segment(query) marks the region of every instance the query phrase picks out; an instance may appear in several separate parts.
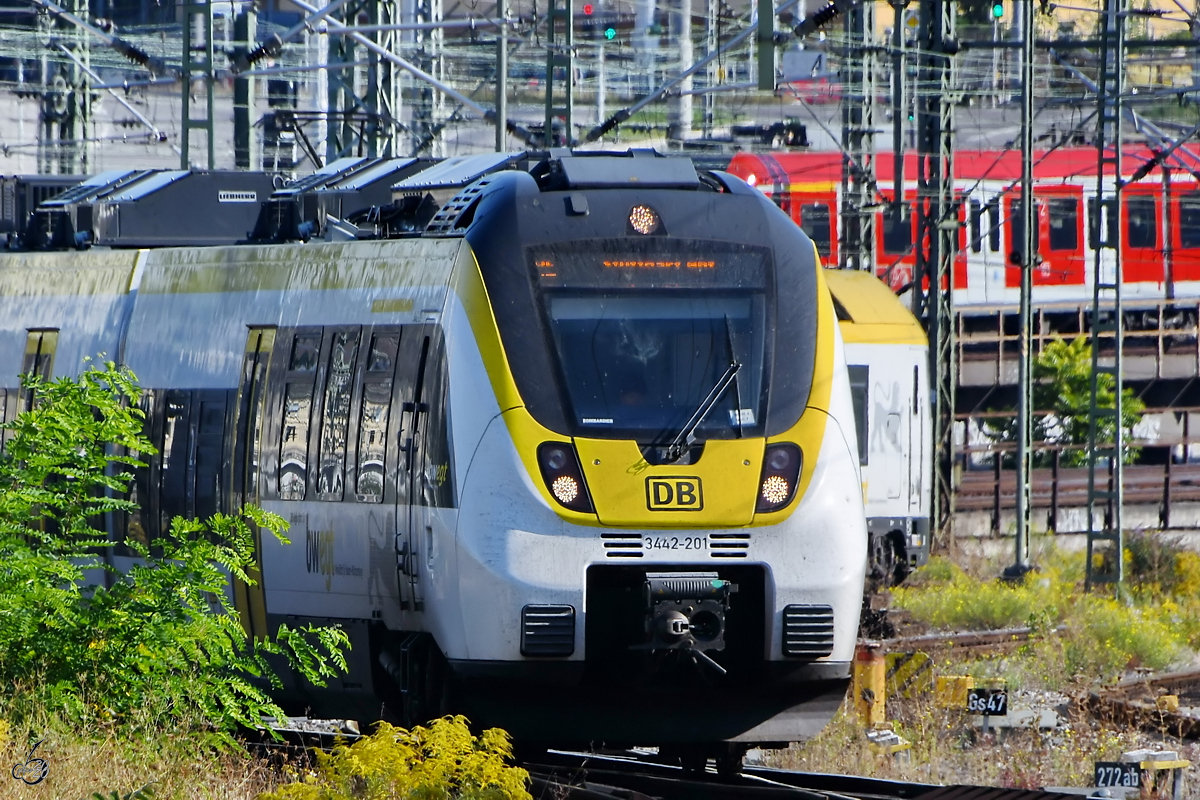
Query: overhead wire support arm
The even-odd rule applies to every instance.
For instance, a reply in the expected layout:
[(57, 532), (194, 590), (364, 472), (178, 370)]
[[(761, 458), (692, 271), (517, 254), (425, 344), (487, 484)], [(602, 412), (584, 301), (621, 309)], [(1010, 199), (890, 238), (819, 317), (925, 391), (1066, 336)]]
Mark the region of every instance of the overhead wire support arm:
[[(476, 113), (487, 121), (495, 121), (495, 111), (488, 109), (432, 76), (406, 60), (382, 47), (360, 33), (350, 33), (350, 38), (428, 84)], [(528, 130), (510, 120), (505, 120), (507, 130), (525, 142), (529, 142), (534, 137)], [(295, 4), (309, 13), (317, 13), (319, 9), (304, 0), (294, 0)], [(341, 30), (351, 27), (331, 18), (328, 23), (331, 27)]]
[[(1200, 164), (1190, 164), (1184, 161), (1180, 154), (1185, 154), (1194, 159), (1196, 158), (1187, 150), (1177, 152), (1177, 148), (1172, 146), (1176, 141), (1155, 125), (1130, 108), (1123, 102), (1118, 102), (1117, 106), (1121, 117), (1131, 124), (1137, 131), (1151, 141), (1154, 146), (1163, 151), (1170, 151), (1164, 153), (1164, 158), (1170, 158), (1177, 167), (1200, 179)], [(1075, 67), (1064, 60), (1052, 49), (1050, 56), (1075, 77), (1092, 93), (1100, 94), (1097, 84)]]
[[(711, 63), (737, 48), (758, 34), (758, 25), (749, 26), (686, 69), (628, 107), (618, 111), (588, 132), (582, 141), (588, 143), (596, 141), (649, 105), (666, 96), (676, 87)], [(807, 35), (833, 20), (847, 9), (857, 4), (851, 0), (836, 0), (830, 5), (839, 7), (831, 13), (824, 8), (806, 18), (795, 30), (797, 36)], [(797, 6), (800, 0), (786, 0), (774, 8), (774, 16), (777, 17)], [(809, 23), (811, 19), (820, 17), (819, 21)]]
[(51, 0), (32, 0), (35, 7), (41, 7), (51, 14), (87, 32), (132, 62), (148, 70), (151, 74), (180, 76), (181, 72), (167, 64), (161, 59), (147, 53), (139, 47), (95, 26)]

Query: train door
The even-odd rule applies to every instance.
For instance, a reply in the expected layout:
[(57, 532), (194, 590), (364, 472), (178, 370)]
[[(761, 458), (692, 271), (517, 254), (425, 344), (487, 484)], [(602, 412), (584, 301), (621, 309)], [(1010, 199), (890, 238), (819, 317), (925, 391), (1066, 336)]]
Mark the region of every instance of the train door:
[(877, 258), (877, 276), (895, 290), (899, 290), (912, 282), (915, 263), (916, 221), (914, 202), (917, 193), (911, 191), (905, 193), (905, 200), (899, 207), (887, 198), (886, 206), (877, 219), (876, 230)]
[(447, 407), (448, 395), (442, 332), (435, 325), (406, 327), (400, 343), (397, 395), (400, 410), (396, 548), (402, 609), (422, 610), (430, 591), (434, 561), (443, 555), (438, 552), (439, 542), (448, 542), (453, 534), (453, 523), (444, 512), (455, 505), (449, 451)]
[[(235, 511), (245, 504), (258, 502), (262, 458), (267, 376), (276, 336), (274, 327), (251, 327), (248, 333), (234, 412), (232, 458), (229, 469), (231, 506), (226, 511)], [(233, 587), (235, 603), (248, 636), (267, 636), (265, 598), (261, 565), (262, 544), (259, 532), (255, 531), (255, 548), (258, 562), (249, 573), (255, 582), (252, 586), (237, 581)], [(163, 450), (164, 472), (167, 466), (167, 452)]]
[(1034, 283), (1038, 285), (1084, 285), (1085, 267), (1083, 227), (1084, 221), (1082, 191), (1080, 187), (1062, 186), (1058, 187), (1045, 187), (1039, 192), (1045, 195), (1038, 198), (1039, 210), (1039, 247), (1041, 262), (1034, 271)]
[(1173, 200), (1173, 216), (1177, 223), (1173, 227), (1172, 281), (1200, 281), (1200, 191), (1194, 186), (1176, 192), (1176, 196)]
[(918, 363), (912, 366), (912, 393), (909, 406), (908, 446), (905, 451), (907, 458), (909, 499), (908, 497), (909, 516), (918, 516), (922, 489), (922, 469), (925, 441), (924, 417), (921, 413), (921, 400), (924, 395), (920, 364)]
[(421, 579), (423, 570), (420, 556), (423, 534), (423, 515), (419, 514), (421, 464), (424, 457), (424, 435), (429, 414), (429, 405), (426, 399), (426, 383), (432, 336), (432, 326), (405, 326), (398, 350), (397, 399), (400, 415), (398, 437), (400, 445), (397, 478), (396, 515), (397, 524), (395, 536), (399, 594), (402, 609), (418, 611), (424, 608), (424, 593)]
[[(1005, 276), (1005, 285), (1009, 288), (1019, 288), (1021, 284), (1021, 264), (1023, 260), (1024, 222), (1022, 203), (1019, 193), (1010, 193), (1007, 197), (1005, 205), (1008, 237), (1005, 258), (1006, 265)], [(1034, 229), (1033, 238), (1037, 243), (1039, 254), (1042, 250), (1042, 230), (1045, 226), (1042, 212), (1043, 200), (1035, 195), (1034, 201), (1037, 207), (1034, 217)], [(1035, 268), (1033, 276), (1033, 284), (1040, 284), (1043, 278)]]
[(1134, 185), (1126, 188), (1123, 193), (1123, 206), (1121, 210), (1121, 220), (1124, 235), (1122, 245), (1122, 280), (1126, 283), (1144, 282), (1162, 283), (1164, 279), (1162, 251), (1160, 247), (1161, 205), (1159, 195), (1160, 187), (1148, 185)]

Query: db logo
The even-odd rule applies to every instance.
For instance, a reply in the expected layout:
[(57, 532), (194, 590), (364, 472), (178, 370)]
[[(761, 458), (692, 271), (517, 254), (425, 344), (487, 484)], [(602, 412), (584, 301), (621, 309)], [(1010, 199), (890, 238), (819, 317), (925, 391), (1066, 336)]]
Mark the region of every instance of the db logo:
[(36, 785), (46, 778), (49, 770), (47, 762), (43, 759), (33, 757), (34, 752), (41, 743), (39, 740), (31, 749), (24, 763), (18, 762), (12, 767), (12, 775), (14, 779), (21, 780), (30, 785)]
[(649, 477), (646, 482), (647, 506), (650, 511), (700, 511), (704, 507), (700, 477), (690, 476), (675, 476), (673, 477)]

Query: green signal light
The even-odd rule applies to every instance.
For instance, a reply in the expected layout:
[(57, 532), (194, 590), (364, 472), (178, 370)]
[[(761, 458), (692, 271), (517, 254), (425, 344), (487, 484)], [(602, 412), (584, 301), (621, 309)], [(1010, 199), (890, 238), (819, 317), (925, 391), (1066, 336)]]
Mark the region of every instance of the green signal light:
[(993, 18), (998, 19), (1002, 18), (1004, 15), (1004, 7), (1002, 3), (994, 3), (992, 6), (992, 14)]
[(611, 40), (615, 39), (616, 35), (616, 31), (614, 27), (605, 28), (604, 35), (607, 40)]

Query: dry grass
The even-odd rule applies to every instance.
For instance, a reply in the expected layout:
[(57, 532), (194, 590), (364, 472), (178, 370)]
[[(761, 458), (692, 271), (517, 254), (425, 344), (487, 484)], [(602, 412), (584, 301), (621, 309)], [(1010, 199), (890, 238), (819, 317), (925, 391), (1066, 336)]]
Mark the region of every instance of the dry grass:
[[(852, 711), (844, 707), (821, 735), (806, 743), (766, 755), (769, 766), (806, 771), (846, 774), (938, 784), (960, 784), (1022, 788), (1091, 785), (1094, 760), (1115, 760), (1122, 752), (1145, 747), (1181, 751), (1181, 757), (1200, 763), (1200, 744), (1185, 743), (1088, 719), (1080, 714), (1069, 714), (1065, 724), (1050, 732), (1025, 729), (982, 736), (964, 713), (934, 708), (929, 699), (894, 702), (888, 708), (895, 730), (914, 745), (906, 759), (872, 753)], [(1185, 782), (1185, 798), (1200, 798), (1200, 781)]]
[[(1090, 717), (1080, 702), (1093, 687), (1137, 668), (1186, 667), (1196, 663), (1195, 649), (1200, 643), (1200, 559), (1169, 541), (1148, 537), (1132, 537), (1127, 553), (1131, 582), (1127, 603), (1081, 592), (1082, 557), (1055, 551), (1052, 541), (1042, 541), (1036, 558), (1042, 569), (1016, 586), (995, 581), (1003, 565), (982, 559), (935, 560), (893, 595), (905, 611), (905, 632), (918, 633), (931, 629), (974, 629), (1029, 624), (1035, 635), (1017, 650), (992, 654), (952, 653), (933, 665), (934, 675), (972, 675), (978, 685), (1002, 681), (1009, 689), (1012, 708), (1054, 709), (1060, 722), (1053, 730), (1017, 729), (982, 735), (966, 712), (935, 707), (931, 691), (888, 699), (887, 716), (895, 731), (913, 744), (906, 758), (874, 754), (851, 709), (844, 706), (832, 723), (814, 740), (767, 756), (769, 765), (785, 768), (944, 784), (965, 784), (1025, 788), (1092, 785), (1093, 761), (1115, 760), (1124, 751), (1145, 748), (1172, 750), (1200, 764), (1200, 743), (1181, 741)], [(1200, 780), (1185, 781), (1185, 797), (1200, 799)]]
[(26, 758), (25, 735), (14, 737), (23, 744), (19, 748), (12, 737), (6, 737), (0, 752), (0, 798), (32, 798), (60, 800), (83, 800), (98, 792), (108, 796), (115, 790), (122, 796), (150, 783), (157, 798), (200, 798), (215, 800), (252, 800), (260, 793), (275, 788), (281, 780), (269, 760), (236, 753), (219, 753), (198, 746), (195, 736), (161, 733), (153, 742), (79, 737), (65, 732), (47, 732), (35, 755), (48, 761), (48, 776), (40, 784), (29, 786), (10, 778), (11, 765)]

